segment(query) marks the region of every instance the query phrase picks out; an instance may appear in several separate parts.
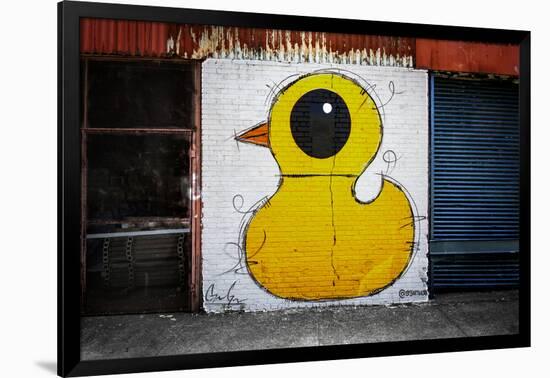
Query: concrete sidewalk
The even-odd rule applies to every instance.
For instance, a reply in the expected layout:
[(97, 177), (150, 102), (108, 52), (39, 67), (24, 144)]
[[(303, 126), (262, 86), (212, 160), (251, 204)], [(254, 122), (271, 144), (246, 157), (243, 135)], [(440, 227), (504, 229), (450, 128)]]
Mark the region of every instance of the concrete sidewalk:
[(276, 348), (426, 339), (473, 336), (514, 334), (518, 332), (518, 291), (474, 292), (438, 294), (434, 300), (424, 304), (391, 306), (342, 307), (290, 310), (260, 313), (193, 314), (184, 313), (82, 317), (81, 356), (84, 360), (137, 357)]

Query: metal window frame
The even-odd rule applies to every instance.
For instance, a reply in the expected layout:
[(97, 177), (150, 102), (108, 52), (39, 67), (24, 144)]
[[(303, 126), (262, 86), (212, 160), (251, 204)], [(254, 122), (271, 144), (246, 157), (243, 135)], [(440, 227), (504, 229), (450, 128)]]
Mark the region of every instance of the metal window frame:
[[(188, 285), (189, 291), (187, 307), (191, 312), (198, 312), (202, 308), (201, 251), (201, 241), (202, 199), (201, 195), (202, 181), (201, 168), (202, 164), (201, 123), (201, 91), (202, 61), (193, 59), (126, 57), (99, 55), (81, 54), (80, 62), (84, 67), (83, 77), (81, 79), (83, 89), (81, 106), (83, 115), (80, 129), (81, 159), (80, 215), (80, 281), (81, 285), (80, 296), (81, 313), (85, 312), (86, 284), (86, 273), (87, 241), (88, 237), (87, 228), (89, 224), (100, 224), (118, 223), (124, 220), (90, 220), (87, 216), (87, 194), (88, 156), (87, 151), (88, 135), (115, 135), (119, 134), (134, 135), (175, 135), (190, 134), (189, 164), (190, 168), (189, 177), (191, 184), (191, 204), (188, 217), (173, 218), (140, 217), (134, 220), (144, 222), (153, 220), (179, 226), (191, 233), (191, 253), (189, 257), (191, 269), (188, 279)], [(192, 101), (194, 127), (188, 129), (148, 128), (88, 128), (87, 121), (88, 77), (88, 61), (146, 62), (167, 62), (184, 64), (192, 66), (193, 75), (194, 93)]]

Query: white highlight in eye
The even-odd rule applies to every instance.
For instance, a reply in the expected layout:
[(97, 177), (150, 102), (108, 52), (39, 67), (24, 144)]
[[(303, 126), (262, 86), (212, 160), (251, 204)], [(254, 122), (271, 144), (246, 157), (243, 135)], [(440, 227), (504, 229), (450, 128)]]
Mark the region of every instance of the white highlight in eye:
[(329, 103), (324, 103), (323, 106), (323, 111), (327, 114), (329, 114), (332, 110), (332, 105)]

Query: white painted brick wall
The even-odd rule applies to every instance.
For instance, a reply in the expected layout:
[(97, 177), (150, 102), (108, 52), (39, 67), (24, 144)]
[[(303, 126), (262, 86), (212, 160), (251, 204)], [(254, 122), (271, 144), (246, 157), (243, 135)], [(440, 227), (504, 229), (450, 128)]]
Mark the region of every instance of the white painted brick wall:
[[(239, 61), (208, 59), (202, 65), (202, 178), (203, 224), (202, 236), (203, 280), (203, 302), (206, 312), (217, 312), (231, 310), (260, 311), (314, 306), (392, 304), (427, 300), (427, 295), (407, 295), (406, 290), (427, 291), (428, 245), (428, 141), (429, 137), (427, 71), (403, 68), (345, 65), (280, 63), (261, 61)], [(373, 173), (386, 171), (387, 166), (382, 157), (385, 151), (394, 150), (399, 159), (395, 168), (389, 175), (405, 187), (416, 205), (416, 239), (418, 248), (405, 274), (390, 287), (373, 296), (331, 301), (294, 301), (277, 298), (258, 286), (249, 275), (245, 268), (235, 271), (239, 264), (239, 229), (249, 218), (235, 210), (233, 201), (236, 195), (242, 196), (242, 211), (246, 210), (262, 198), (273, 194), (277, 188), (279, 170), (269, 149), (234, 141), (234, 135), (266, 119), (269, 112), (272, 88), (292, 75), (308, 73), (320, 69), (336, 69), (349, 71), (344, 73), (353, 78), (362, 78), (375, 89), (369, 92), (382, 109), (383, 127), (382, 143), (376, 158), (360, 179), (361, 187), (369, 188), (357, 194), (364, 199), (376, 195), (381, 178)], [(390, 82), (395, 85), (395, 95), (391, 99)], [(362, 232), (359, 224), (357, 232)]]

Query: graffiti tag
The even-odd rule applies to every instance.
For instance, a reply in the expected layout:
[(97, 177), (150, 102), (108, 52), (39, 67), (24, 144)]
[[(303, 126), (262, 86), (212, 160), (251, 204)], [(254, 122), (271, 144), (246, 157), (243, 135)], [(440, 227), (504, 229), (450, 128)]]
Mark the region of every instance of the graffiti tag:
[(215, 285), (213, 282), (207, 289), (205, 295), (205, 301), (211, 303), (226, 303), (227, 305), (238, 304), (244, 303), (246, 299), (239, 299), (232, 294), (232, 291), (238, 281), (234, 281), (229, 287), (227, 291), (223, 295), (216, 292)]
[(424, 296), (428, 295), (427, 290), (407, 290), (401, 289), (399, 292), (399, 297), (402, 298), (414, 296)]

